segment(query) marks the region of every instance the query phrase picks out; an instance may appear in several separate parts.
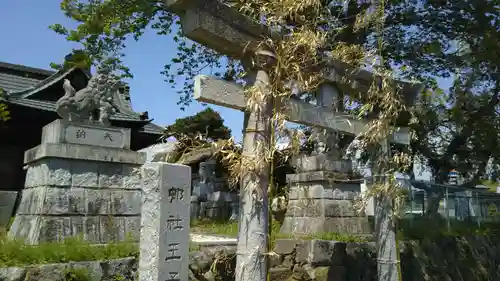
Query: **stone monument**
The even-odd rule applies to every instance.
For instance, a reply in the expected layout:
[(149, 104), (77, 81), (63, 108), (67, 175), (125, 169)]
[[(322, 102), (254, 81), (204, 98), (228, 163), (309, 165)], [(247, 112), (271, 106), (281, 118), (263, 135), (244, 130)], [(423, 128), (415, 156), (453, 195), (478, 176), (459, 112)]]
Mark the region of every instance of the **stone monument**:
[(350, 162), (338, 160), (331, 160), (326, 153), (308, 157), (304, 156), (294, 160), (300, 172), (287, 175), (287, 181), (289, 185), (289, 199), (285, 216), (281, 229), (281, 233), (306, 235), (316, 233), (334, 232), (339, 233), (362, 234), (368, 234), (372, 233), (368, 217), (363, 214), (358, 214), (353, 206), (355, 198), (360, 195), (362, 179), (358, 180), (352, 179), (344, 181), (338, 178), (351, 172)]
[[(362, 180), (341, 181), (346, 178), (346, 174), (352, 174), (352, 161), (342, 159), (339, 144), (338, 132), (315, 128), (316, 133), (319, 137), (314, 151), (311, 156), (302, 155), (294, 159), (293, 163), (298, 173), (287, 175), (287, 180), (290, 187), (288, 207), (282, 226), (281, 232), (289, 234), (306, 234), (328, 232), (366, 234), (372, 233), (367, 216), (359, 216), (353, 206), (355, 198), (360, 195)], [(317, 94), (317, 105), (324, 108), (328, 108), (335, 112), (342, 112), (342, 98), (336, 87), (330, 83), (325, 83), (319, 87)]]
[(229, 219), (237, 220), (238, 208), (239, 201), (237, 193), (228, 191), (229, 187), (228, 179), (223, 177), (217, 176), (216, 171), (217, 163), (215, 159), (211, 159), (199, 163), (199, 169), (197, 174), (193, 174), (193, 178), (191, 202), (191, 215), (192, 219), (205, 219), (221, 221), (225, 221)]
[(9, 233), (10, 237), (24, 239), (26, 243), (35, 244), (46, 241), (62, 240), (66, 237), (81, 235), (87, 241), (98, 244), (125, 239), (127, 235), (138, 241), (140, 221), (141, 195), (138, 170), (145, 160), (145, 155), (130, 150), (130, 129), (111, 127), (109, 121), (112, 94), (118, 80), (106, 70), (101, 68), (90, 80), (86, 88), (75, 91), (67, 79), (64, 84), (65, 94), (56, 104), (58, 114), (63, 117), (43, 127), (41, 144), (25, 152), (24, 162), (27, 170), (25, 185), (15, 219)]
[(191, 170), (189, 166), (165, 163), (147, 163), (141, 168), (142, 178), (142, 188), (144, 192), (142, 207), (142, 214), (140, 238), (139, 281), (188, 281), (189, 263), (189, 230), (190, 224)]
[(216, 160), (211, 160), (207, 161), (201, 162), (199, 164), (199, 172), (198, 170), (199, 180), (193, 184), (193, 195), (198, 196), (198, 201), (202, 202), (207, 201), (209, 196), (215, 191), (215, 178)]

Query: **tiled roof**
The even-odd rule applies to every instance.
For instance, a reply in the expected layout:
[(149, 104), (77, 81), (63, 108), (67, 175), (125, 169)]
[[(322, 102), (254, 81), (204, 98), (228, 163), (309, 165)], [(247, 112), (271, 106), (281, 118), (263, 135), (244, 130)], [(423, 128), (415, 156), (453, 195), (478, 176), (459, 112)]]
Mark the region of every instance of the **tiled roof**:
[(61, 76), (67, 75), (70, 71), (64, 72), (58, 72), (35, 68), (19, 65), (2, 62), (0, 62), (0, 88), (4, 89), (10, 96), (16, 96), (31, 92), (35, 90), (42, 89), (43, 85), (48, 84)]
[(22, 65), (17, 64), (13, 64), (5, 62), (0, 62), (0, 68), (5, 68), (21, 72), (28, 72), (34, 74), (45, 76), (49, 76), (55, 73), (55, 72), (56, 71), (37, 68), (30, 67)]
[(145, 133), (152, 134), (164, 135), (163, 134), (165, 128), (152, 123), (147, 123), (149, 124), (144, 125), (141, 131)]
[(13, 92), (22, 91), (28, 88), (34, 87), (34, 86), (44, 80), (42, 80), (34, 78), (30, 78), (12, 74), (0, 72), (0, 88), (1, 88), (8, 92)]
[[(75, 68), (57, 72), (0, 62), (0, 88), (4, 89), (7, 93), (7, 97), (3, 98), (4, 102), (47, 111), (55, 112), (55, 102), (35, 99), (32, 98), (33, 95), (42, 90), (50, 87), (77, 69)], [(129, 122), (149, 122), (145, 120), (139, 114), (134, 112), (123, 106), (123, 102), (117, 104), (119, 111), (111, 116), (111, 120)], [(154, 124), (149, 123), (144, 126), (142, 131), (146, 133), (155, 134), (161, 134), (164, 129)], [(86, 76), (89, 73), (84, 72)], [(14, 75), (18, 73), (21, 75)], [(22, 75), (24, 72), (25, 76)]]
[[(55, 102), (37, 100), (18, 98), (20, 99), (16, 99), (2, 100), (5, 102), (12, 104), (39, 109), (47, 111), (54, 112), (55, 114)], [(120, 121), (144, 122), (148, 122), (148, 120), (142, 120), (137, 116), (133, 116), (119, 112), (114, 114), (110, 118), (111, 120)], [(146, 123), (140, 131), (148, 134), (152, 134), (163, 135), (164, 128), (155, 124), (151, 123)]]
[[(19, 105), (27, 107), (35, 108), (47, 111), (56, 112), (55, 106), (55, 102), (38, 100), (20, 98), (18, 99), (10, 99), (6, 101), (9, 103)], [(134, 116), (118, 112), (111, 116), (111, 120), (122, 121), (147, 121), (145, 120), (141, 120), (139, 116)]]
[(24, 91), (28, 89), (32, 88), (50, 76), (57, 72), (47, 70), (23, 66), (21, 65), (0, 62), (0, 87), (9, 93)]

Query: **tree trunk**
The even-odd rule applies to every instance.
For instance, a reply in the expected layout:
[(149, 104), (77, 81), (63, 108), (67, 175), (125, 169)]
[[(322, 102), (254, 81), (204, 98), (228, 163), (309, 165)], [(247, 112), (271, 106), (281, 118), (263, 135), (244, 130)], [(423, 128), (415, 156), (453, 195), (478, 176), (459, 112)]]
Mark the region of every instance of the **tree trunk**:
[(270, 120), (272, 113), (272, 100), (269, 90), (269, 77), (266, 71), (260, 67), (250, 73), (254, 78), (254, 84), (263, 91), (267, 98), (261, 106), (259, 110), (245, 113), (243, 148), (243, 157), (258, 157), (257, 161), (264, 163), (258, 166), (256, 170), (250, 170), (246, 167), (241, 167), (246, 170), (242, 173), (240, 193), (240, 211), (235, 280), (240, 281), (265, 281), (267, 278), (267, 257), (269, 214), (268, 201), (269, 173), (269, 163), (263, 160), (264, 154), (269, 147), (270, 135)]

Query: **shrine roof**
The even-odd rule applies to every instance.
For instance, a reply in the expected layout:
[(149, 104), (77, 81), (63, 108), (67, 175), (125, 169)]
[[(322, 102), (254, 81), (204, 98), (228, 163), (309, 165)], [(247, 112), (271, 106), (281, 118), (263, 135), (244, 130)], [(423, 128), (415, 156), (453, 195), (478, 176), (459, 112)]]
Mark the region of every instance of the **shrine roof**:
[[(55, 101), (39, 99), (35, 99), (34, 95), (61, 82), (71, 74), (75, 72), (80, 72), (80, 75), (84, 75), (88, 78), (91, 78), (88, 72), (79, 68), (74, 68), (58, 71), (53, 71), (0, 62), (0, 89), (5, 90), (5, 94), (0, 98), (4, 102), (24, 107), (32, 108), (45, 111), (55, 112)], [(152, 119), (148, 119), (147, 113), (139, 113), (132, 110), (130, 99), (125, 95), (116, 93), (115, 97), (119, 100), (116, 100), (115, 104), (117, 111), (109, 118), (114, 121), (133, 122), (139, 122), (144, 124), (142, 129), (145, 133), (162, 135), (165, 128), (151, 123)]]
[(3, 62), (0, 62), (0, 88), (1, 88), (8, 92), (15, 92), (24, 90), (28, 88), (33, 87), (56, 72), (52, 71), (24, 66), (20, 65)]

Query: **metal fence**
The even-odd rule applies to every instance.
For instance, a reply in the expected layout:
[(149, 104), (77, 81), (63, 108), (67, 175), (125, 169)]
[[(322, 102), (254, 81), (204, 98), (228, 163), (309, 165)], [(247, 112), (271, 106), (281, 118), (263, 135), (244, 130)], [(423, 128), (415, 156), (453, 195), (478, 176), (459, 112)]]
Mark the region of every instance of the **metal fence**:
[(415, 220), (429, 212), (436, 213), (447, 221), (448, 229), (455, 223), (471, 223), (479, 225), (487, 223), (500, 223), (500, 194), (488, 191), (487, 189), (469, 189), (461, 188), (451, 185), (444, 185), (425, 182), (409, 181), (405, 180), (403, 185), (408, 189), (408, 198), (403, 210), (402, 218), (410, 222)]

